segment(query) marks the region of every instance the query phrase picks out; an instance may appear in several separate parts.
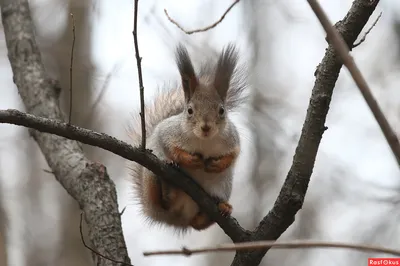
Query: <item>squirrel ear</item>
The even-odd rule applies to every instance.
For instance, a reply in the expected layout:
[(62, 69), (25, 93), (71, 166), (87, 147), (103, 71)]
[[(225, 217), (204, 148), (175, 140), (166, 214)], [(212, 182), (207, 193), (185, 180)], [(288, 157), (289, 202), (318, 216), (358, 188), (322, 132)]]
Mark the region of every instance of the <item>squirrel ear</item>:
[(198, 80), (195, 73), (192, 63), (187, 50), (182, 44), (179, 44), (176, 49), (176, 61), (181, 77), (182, 82), (182, 86), (184, 91), (186, 101), (189, 101), (194, 93), (195, 90), (198, 85)]
[(232, 76), (237, 64), (238, 58), (238, 54), (236, 49), (233, 44), (228, 44), (222, 51), (217, 63), (214, 81), (214, 85), (218, 93), (223, 100), (227, 99), (226, 98)]

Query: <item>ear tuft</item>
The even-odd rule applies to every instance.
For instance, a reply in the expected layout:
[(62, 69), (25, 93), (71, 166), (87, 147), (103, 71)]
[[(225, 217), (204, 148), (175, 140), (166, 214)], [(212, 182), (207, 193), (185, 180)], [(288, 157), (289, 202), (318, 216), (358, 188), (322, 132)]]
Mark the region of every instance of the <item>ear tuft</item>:
[(238, 60), (238, 53), (234, 44), (228, 44), (222, 51), (218, 60), (216, 68), (214, 81), (214, 85), (218, 93), (223, 100), (226, 100), (227, 92), (229, 88), (231, 79), (236, 67)]
[(176, 49), (176, 54), (175, 52), (176, 59), (176, 63), (181, 76), (182, 84), (186, 101), (189, 101), (194, 93), (195, 90), (198, 85), (198, 80), (195, 73), (190, 57), (187, 50), (184, 46), (183, 44), (179, 44)]

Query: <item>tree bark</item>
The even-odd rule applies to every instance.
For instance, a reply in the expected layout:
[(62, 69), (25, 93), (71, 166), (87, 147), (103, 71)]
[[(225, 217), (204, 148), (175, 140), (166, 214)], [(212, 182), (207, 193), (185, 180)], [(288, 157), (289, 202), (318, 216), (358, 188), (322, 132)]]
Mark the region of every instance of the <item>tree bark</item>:
[[(130, 263), (122, 231), (115, 186), (103, 165), (91, 162), (85, 158), (81, 146), (76, 142), (54, 135), (41, 133), (32, 129), (30, 133), (39, 146), (56, 178), (67, 191), (78, 203), (84, 214), (88, 227), (90, 241), (93, 247), (98, 253), (115, 260)], [(58, 83), (48, 77), (43, 66), (40, 52), (36, 43), (33, 24), (31, 19), (29, 5), (26, 0), (2, 0), (1, 5), (2, 18), (10, 63), (12, 68), (14, 82), (17, 86), (21, 97), (28, 112), (35, 115), (64, 121), (64, 117), (59, 106), (59, 98), (60, 90)], [(97, 265), (119, 265), (114, 262), (97, 256)]]

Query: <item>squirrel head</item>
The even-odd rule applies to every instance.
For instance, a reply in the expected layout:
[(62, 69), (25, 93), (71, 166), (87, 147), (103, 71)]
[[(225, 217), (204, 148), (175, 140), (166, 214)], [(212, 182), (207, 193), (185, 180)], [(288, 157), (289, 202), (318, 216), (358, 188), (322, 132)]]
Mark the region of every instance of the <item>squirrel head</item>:
[(185, 121), (185, 126), (195, 134), (199, 139), (210, 139), (217, 135), (224, 130), (227, 123), (227, 98), (230, 87), (231, 79), (234, 73), (238, 59), (238, 55), (234, 45), (230, 44), (223, 49), (214, 68), (208, 73), (199, 77), (196, 74), (187, 50), (181, 43), (176, 50), (176, 61), (180, 73), (183, 91), (184, 91), (185, 103), (184, 113)]

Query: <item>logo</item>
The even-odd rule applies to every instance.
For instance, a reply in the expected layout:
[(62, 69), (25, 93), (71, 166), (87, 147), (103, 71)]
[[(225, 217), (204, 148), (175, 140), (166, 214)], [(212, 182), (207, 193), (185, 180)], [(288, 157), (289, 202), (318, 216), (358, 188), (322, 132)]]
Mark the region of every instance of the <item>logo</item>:
[(398, 265), (400, 266), (400, 258), (368, 258), (368, 266), (382, 265), (385, 266), (385, 265), (389, 266), (394, 265), (392, 266)]

